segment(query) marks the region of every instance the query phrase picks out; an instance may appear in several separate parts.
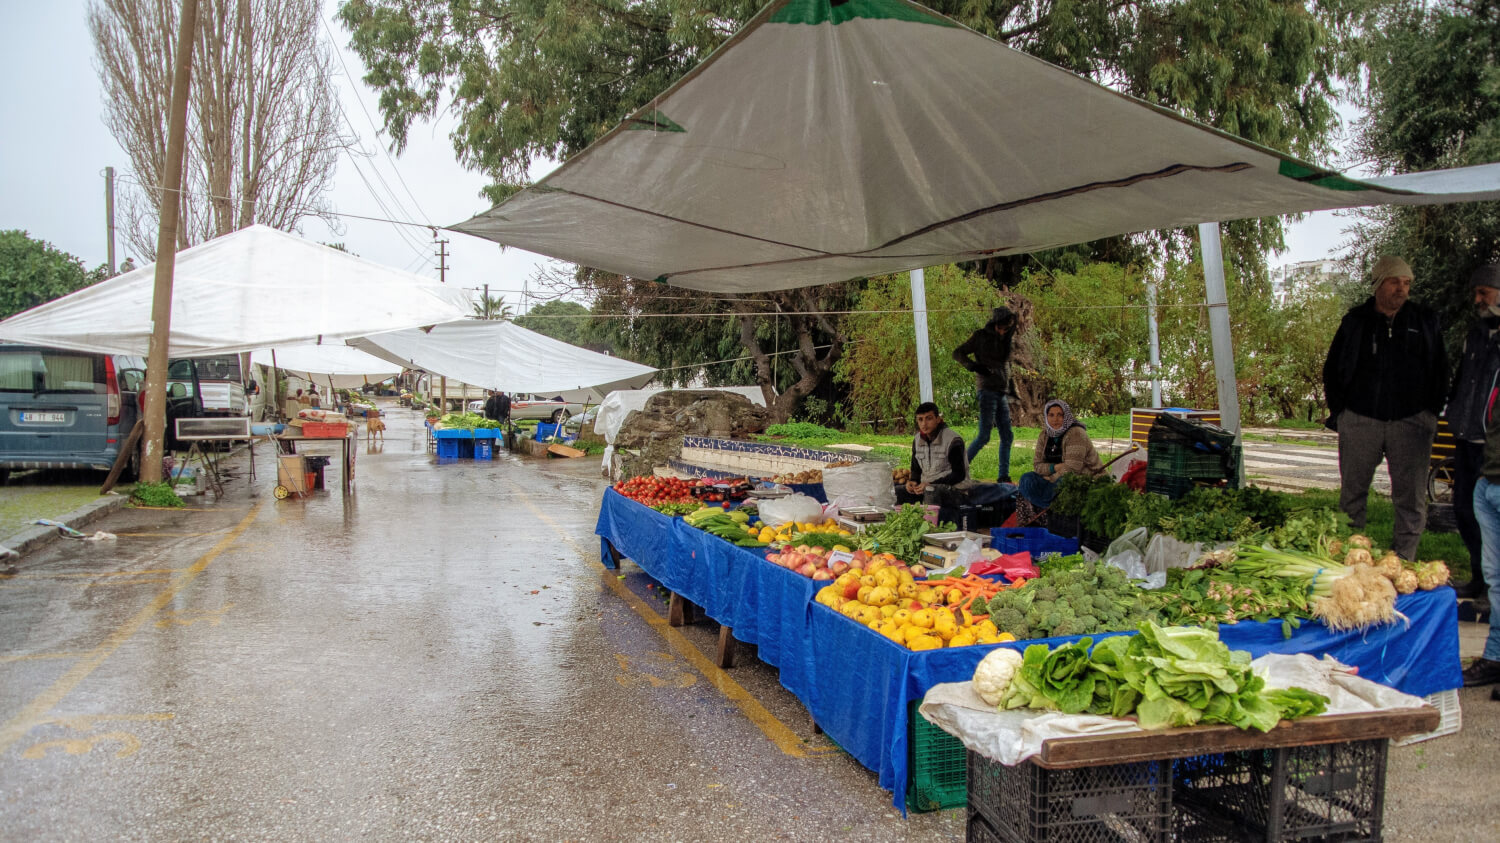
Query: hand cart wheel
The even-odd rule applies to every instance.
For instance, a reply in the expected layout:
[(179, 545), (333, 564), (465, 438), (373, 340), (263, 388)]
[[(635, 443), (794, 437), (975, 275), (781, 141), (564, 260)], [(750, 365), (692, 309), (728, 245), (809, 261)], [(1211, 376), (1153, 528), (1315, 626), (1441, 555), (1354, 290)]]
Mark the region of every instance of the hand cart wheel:
[(278, 485), (274, 488), (273, 493), (274, 497), (278, 500), (283, 500), (289, 497), (291, 493), (287, 487), (283, 485)]

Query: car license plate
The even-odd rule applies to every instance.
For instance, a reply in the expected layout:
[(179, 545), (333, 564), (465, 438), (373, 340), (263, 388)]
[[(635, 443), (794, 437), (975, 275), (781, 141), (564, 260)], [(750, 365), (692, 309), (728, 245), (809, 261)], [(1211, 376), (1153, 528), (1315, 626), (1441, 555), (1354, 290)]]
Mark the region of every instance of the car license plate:
[(22, 423), (66, 423), (66, 414), (63, 412), (21, 412), (20, 416)]

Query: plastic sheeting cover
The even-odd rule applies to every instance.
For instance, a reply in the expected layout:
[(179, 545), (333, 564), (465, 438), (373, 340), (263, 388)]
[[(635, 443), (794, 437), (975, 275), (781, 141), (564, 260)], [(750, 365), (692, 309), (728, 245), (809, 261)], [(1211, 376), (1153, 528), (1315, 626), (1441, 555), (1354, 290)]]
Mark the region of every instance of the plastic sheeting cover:
[[(300, 344), (342, 342), (344, 338), (460, 319), (470, 311), (469, 293), (453, 285), (442, 285), (258, 224), (184, 250), (176, 255), (169, 353), (172, 358), (224, 354)], [(153, 263), (0, 321), (0, 339), (88, 351), (146, 356), (151, 332), (155, 268)]]
[(1313, 210), (1387, 204), (1427, 204), (1500, 198), (1500, 164), (1358, 181), (1199, 124), (1019, 52), (906, 0), (775, 0), (721, 48), (619, 126), (533, 186), (453, 229), (586, 266), (693, 289), (746, 292), (815, 285), (997, 255), (1024, 253), (1126, 233)]
[(569, 401), (599, 402), (613, 389), (642, 387), (656, 376), (656, 369), (575, 346), (503, 321), (466, 320), (437, 325), (428, 330), (414, 329), (371, 335), (351, 340), (349, 344), (374, 356), (407, 368), (420, 369), (483, 388), (561, 397)]
[[(594, 432), (603, 435), (608, 444), (613, 445), (619, 430), (630, 412), (643, 409), (650, 397), (668, 390), (668, 388), (635, 390), (615, 390), (606, 395), (600, 405), (594, 424)], [(709, 389), (732, 392), (743, 395), (758, 406), (765, 406), (764, 393), (759, 387), (714, 387)]]

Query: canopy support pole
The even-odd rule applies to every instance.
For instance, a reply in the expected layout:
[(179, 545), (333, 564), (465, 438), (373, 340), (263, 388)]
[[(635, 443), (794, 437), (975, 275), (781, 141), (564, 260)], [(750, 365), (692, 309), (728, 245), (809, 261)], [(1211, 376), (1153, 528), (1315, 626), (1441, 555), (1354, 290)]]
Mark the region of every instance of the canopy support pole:
[(1163, 408), (1161, 391), (1160, 360), (1160, 348), (1157, 309), (1157, 282), (1154, 276), (1147, 278), (1148, 323), (1150, 350), (1150, 361), (1152, 392), (1151, 399), (1151, 408)]
[[(1219, 226), (1217, 222), (1199, 224), (1200, 248), (1205, 280), (1206, 295), (1220, 414), (1222, 427), (1235, 434), (1236, 444), (1242, 439), (1240, 414), (1230, 328), (1230, 323)], [(1244, 473), (1243, 460), (1239, 460), (1239, 473), (1242, 486)]]
[(925, 270), (920, 268), (909, 272), (911, 288), (919, 385), (919, 401), (928, 402), (933, 400), (933, 383), (931, 371), (930, 351), (925, 290)]

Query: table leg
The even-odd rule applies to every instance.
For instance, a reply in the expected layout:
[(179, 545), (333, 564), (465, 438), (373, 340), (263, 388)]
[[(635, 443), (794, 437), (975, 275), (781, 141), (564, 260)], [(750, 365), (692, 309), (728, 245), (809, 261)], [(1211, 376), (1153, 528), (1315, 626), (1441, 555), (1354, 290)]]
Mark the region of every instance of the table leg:
[(734, 667), (736, 645), (732, 635), (731, 627), (720, 625), (716, 663), (722, 670)]
[(670, 627), (679, 627), (689, 622), (687, 618), (689, 613), (688, 602), (678, 594), (674, 592), (670, 597), (668, 612), (668, 622)]
[(601, 538), (602, 546), (601, 562), (606, 568), (613, 569), (619, 569), (623, 556), (608, 539)]

